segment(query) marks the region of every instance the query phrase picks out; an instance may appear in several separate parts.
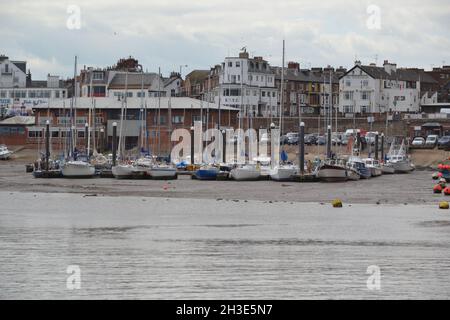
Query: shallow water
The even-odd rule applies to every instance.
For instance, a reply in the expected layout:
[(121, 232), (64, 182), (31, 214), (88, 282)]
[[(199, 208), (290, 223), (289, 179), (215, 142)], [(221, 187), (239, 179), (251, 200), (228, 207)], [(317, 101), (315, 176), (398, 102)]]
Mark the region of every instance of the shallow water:
[[(7, 299), (99, 298), (208, 299), (263, 299), (308, 298), (431, 299), (450, 298), (450, 212), (430, 205), (384, 205), (344, 204), (344, 208), (334, 209), (328, 204), (277, 202), (128, 197), (84, 197), (80, 194), (59, 194), (0, 192), (0, 298)], [(66, 270), (69, 265), (78, 265), (81, 271), (81, 289), (69, 290), (66, 286), (67, 275)], [(367, 267), (377, 265), (381, 271), (380, 290), (368, 290), (366, 283), (368, 278)]]

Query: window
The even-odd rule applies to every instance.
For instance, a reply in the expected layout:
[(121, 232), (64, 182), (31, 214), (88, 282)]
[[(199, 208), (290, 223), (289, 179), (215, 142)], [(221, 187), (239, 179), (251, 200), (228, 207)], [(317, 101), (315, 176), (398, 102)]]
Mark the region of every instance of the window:
[(346, 80), (345, 83), (346, 86), (349, 87), (351, 86), (351, 81), (350, 80)]
[(228, 62), (228, 67), (232, 67), (233, 63), (232, 65), (232, 62)]
[(368, 109), (368, 107), (366, 106), (360, 106), (360, 112), (363, 113), (367, 113)]
[(51, 131), (51, 137), (54, 138), (58, 138), (59, 136), (59, 131)]
[(145, 97), (145, 92), (143, 92), (139, 91), (138, 93), (137, 91), (137, 97), (141, 98), (139, 97)]
[(353, 106), (345, 106), (343, 107), (344, 113), (353, 113)]
[(7, 96), (7, 91), (0, 91), (0, 98), (6, 98)]
[(94, 72), (93, 75), (93, 80), (103, 80), (104, 76), (102, 72)]
[(266, 92), (264, 91), (260, 92), (262, 93), (262, 97), (265, 97), (266, 96)]
[[(166, 117), (162, 115), (160, 117), (160, 124), (165, 124), (166, 122)], [(158, 124), (157, 120), (157, 116), (154, 116), (154, 124)]]
[(362, 92), (361, 93), (361, 100), (369, 100), (369, 92), (364, 91)]
[(240, 67), (240, 62), (238, 60), (236, 63), (236, 67)]
[(172, 116), (172, 123), (176, 124), (180, 124), (184, 123), (184, 116)]
[(353, 92), (349, 91), (345, 91), (347, 92), (344, 92), (344, 100), (352, 100), (353, 98)]
[(369, 83), (369, 81), (367, 80), (363, 80), (362, 83), (363, 88), (364, 87), (368, 87)]
[(84, 138), (85, 137), (84, 132), (85, 134), (84, 130), (78, 130), (77, 133), (77, 137), (80, 138)]
[(272, 94), (273, 97), (276, 97), (276, 93), (275, 90)]
[(5, 73), (8, 73), (9, 71), (9, 65), (7, 64), (5, 64)]
[(43, 131), (39, 130), (32, 130), (28, 131), (28, 137), (31, 138), (42, 138), (43, 134)]
[(60, 98), (60, 91), (56, 90), (55, 93), (55, 98)]

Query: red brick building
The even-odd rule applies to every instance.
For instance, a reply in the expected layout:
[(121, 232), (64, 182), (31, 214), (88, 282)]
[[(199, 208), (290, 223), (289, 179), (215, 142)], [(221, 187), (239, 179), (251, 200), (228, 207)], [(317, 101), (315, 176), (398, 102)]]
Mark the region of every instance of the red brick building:
[[(180, 128), (190, 129), (194, 121), (199, 121), (203, 116), (204, 128), (218, 128), (220, 115), (220, 127), (236, 127), (238, 110), (227, 107), (221, 107), (220, 112), (217, 105), (196, 99), (174, 97), (176, 98), (147, 98), (142, 106), (140, 98), (130, 98), (126, 103), (114, 98), (94, 98), (95, 110), (95, 117), (90, 98), (78, 98), (76, 104), (76, 126), (78, 147), (85, 148), (85, 126), (89, 119), (89, 110), (91, 110), (91, 123), (90, 127), (91, 139), (95, 134), (96, 146), (104, 146), (104, 150), (110, 150), (112, 141), (112, 124), (117, 121), (118, 135), (122, 110), (126, 105), (126, 116), (122, 130), (125, 141), (126, 149), (134, 148), (141, 144), (142, 132), (146, 122), (148, 139), (142, 143), (144, 146), (148, 146), (151, 152), (156, 153), (158, 149), (161, 154), (168, 154), (171, 149), (170, 137), (172, 130)], [(50, 120), (52, 143), (54, 149), (64, 148), (71, 128), (70, 107), (72, 100), (68, 99), (57, 103), (51, 103), (50, 108), (46, 106), (38, 106), (34, 109), (35, 113), (35, 126), (28, 128), (27, 143), (43, 143), (42, 134), (46, 121)], [(160, 142), (157, 136), (160, 131)], [(95, 118), (95, 129), (94, 128), (93, 118)]]

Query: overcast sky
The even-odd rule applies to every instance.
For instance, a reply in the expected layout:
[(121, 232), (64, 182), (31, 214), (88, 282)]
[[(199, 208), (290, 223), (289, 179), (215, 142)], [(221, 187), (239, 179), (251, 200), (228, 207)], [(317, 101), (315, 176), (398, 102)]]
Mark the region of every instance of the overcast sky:
[[(72, 75), (74, 54), (78, 55), (80, 67), (84, 65), (101, 67), (112, 65), (121, 57), (134, 56), (148, 71), (157, 71), (159, 65), (164, 74), (179, 70), (180, 65), (188, 65), (183, 71), (183, 75), (193, 69), (206, 69), (222, 61), (225, 56), (235, 56), (244, 45), (251, 55), (263, 56), (273, 65), (281, 65), (282, 39), (286, 39), (286, 59), (300, 62), (302, 68), (331, 65), (351, 67), (356, 57), (365, 64), (377, 61), (379, 65), (386, 59), (404, 67), (417, 66), (427, 69), (445, 63), (450, 64), (450, 4), (448, 0), (361, 0), (323, 0), (319, 1), (289, 0), (266, 1), (256, 0), (165, 0), (154, 1), (134, 0), (57, 0), (15, 0), (3, 5), (0, 11), (0, 52), (15, 60), (26, 60), (34, 79), (43, 79), (48, 72), (65, 77)], [(76, 29), (76, 16), (67, 12), (70, 5), (76, 5), (80, 9), (81, 27)]]

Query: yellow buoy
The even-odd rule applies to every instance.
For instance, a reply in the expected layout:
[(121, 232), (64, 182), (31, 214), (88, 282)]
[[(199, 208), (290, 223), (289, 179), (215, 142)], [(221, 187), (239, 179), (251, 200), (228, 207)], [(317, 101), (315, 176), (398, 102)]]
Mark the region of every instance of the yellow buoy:
[(336, 208), (339, 208), (343, 206), (341, 205), (343, 205), (341, 200), (339, 199), (334, 199), (332, 202), (332, 206)]
[(442, 209), (449, 209), (449, 203), (446, 201), (441, 201), (439, 204), (439, 208)]

